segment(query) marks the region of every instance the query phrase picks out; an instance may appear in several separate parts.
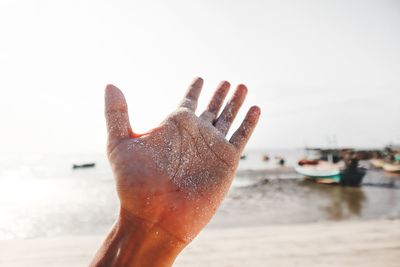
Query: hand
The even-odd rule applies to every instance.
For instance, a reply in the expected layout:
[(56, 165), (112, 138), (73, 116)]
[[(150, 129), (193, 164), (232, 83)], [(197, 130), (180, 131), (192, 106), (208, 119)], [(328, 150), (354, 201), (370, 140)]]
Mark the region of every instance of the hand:
[(257, 123), (261, 110), (255, 106), (250, 109), (241, 125), (228, 142), (225, 137), (247, 93), (245, 85), (239, 85), (232, 98), (218, 117), (219, 112), (230, 86), (228, 82), (222, 82), (217, 89), (206, 110), (198, 117), (195, 113), (197, 102), (203, 83), (202, 78), (196, 78), (189, 88), (187, 93), (177, 110), (171, 114), (156, 128), (144, 134), (137, 134), (132, 131), (129, 121), (126, 101), (121, 91), (112, 85), (107, 86), (105, 98), (106, 108), (105, 112), (108, 131), (108, 140), (107, 151), (116, 181), (117, 190), (121, 204), (120, 216), (90, 266), (95, 267), (118, 267), (122, 266), (161, 267), (171, 266), (179, 252), (196, 236), (212, 217), (228, 190), (238, 164), (242, 151)]
[(222, 82), (217, 89), (206, 110), (198, 117), (195, 113), (198, 98), (203, 84), (202, 78), (197, 78), (192, 83), (179, 107), (171, 114), (156, 128), (144, 134), (136, 134), (131, 129), (128, 116), (127, 104), (121, 91), (111, 84), (107, 86), (105, 95), (107, 128), (109, 133), (108, 142), (108, 155), (116, 181), (117, 190), (121, 203), (121, 211), (128, 217), (141, 219), (154, 225), (165, 231), (173, 237), (185, 243), (190, 242), (210, 220), (230, 187), (242, 151), (257, 123), (261, 110), (255, 106), (250, 109), (241, 125), (228, 142), (225, 137), (247, 94), (247, 88), (243, 85), (238, 86), (233, 96), (219, 116), (217, 116), (230, 87), (229, 82)]

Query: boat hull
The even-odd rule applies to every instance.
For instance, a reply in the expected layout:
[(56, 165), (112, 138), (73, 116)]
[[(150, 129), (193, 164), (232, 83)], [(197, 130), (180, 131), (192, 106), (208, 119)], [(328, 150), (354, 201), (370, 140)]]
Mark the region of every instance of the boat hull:
[(400, 164), (390, 164), (388, 163), (383, 165), (383, 169), (388, 172), (399, 173), (400, 173)]
[(366, 174), (366, 169), (362, 168), (358, 168), (357, 170), (353, 171), (351, 171), (345, 170), (340, 173), (340, 184), (344, 186), (360, 186), (364, 177)]
[(324, 184), (339, 184), (343, 186), (360, 186), (364, 177), (366, 173), (366, 169), (362, 168), (358, 168), (355, 170), (345, 170), (341, 171), (337, 170), (319, 170), (311, 168), (305, 168), (300, 166), (295, 168), (296, 171), (304, 176), (308, 180), (315, 181), (313, 182)]
[(335, 175), (337, 176), (321, 177), (313, 177), (305, 176), (306, 181), (307, 180), (321, 184), (332, 184), (332, 185), (336, 184), (340, 184), (340, 175)]
[(316, 166), (310, 166), (306, 167), (300, 166), (298, 166), (294, 169), (300, 174), (301, 174), (306, 177), (315, 178), (330, 178), (339, 175), (340, 173), (339, 169), (335, 168), (319, 168)]
[(385, 164), (384, 160), (380, 159), (371, 159), (370, 161), (371, 165), (375, 168), (382, 168), (384, 165)]

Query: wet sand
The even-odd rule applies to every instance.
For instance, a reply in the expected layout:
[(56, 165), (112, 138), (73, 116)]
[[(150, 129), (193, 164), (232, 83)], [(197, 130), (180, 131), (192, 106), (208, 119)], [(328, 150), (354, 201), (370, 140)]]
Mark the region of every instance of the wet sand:
[[(252, 227), (234, 227), (223, 229), (207, 228), (190, 244), (178, 258), (174, 266), (179, 267), (195, 267), (199, 266), (232, 267), (250, 266), (255, 267), (268, 266), (283, 267), (304, 266), (379, 267), (397, 267), (400, 260), (400, 220), (374, 220), (370, 221), (317, 223)], [(90, 260), (103, 239), (104, 235), (68, 237), (49, 239), (18, 240), (0, 241), (0, 266), (15, 267), (48, 267), (52, 266), (65, 267), (87, 266)]]
[(286, 169), (238, 171), (236, 179), (241, 180), (243, 185), (232, 189), (214, 218), (211, 222), (211, 226), (221, 228), (240, 226), (257, 226), (283, 224), (290, 224), (320, 222), (384, 219), (400, 219), (400, 177), (391, 177), (379, 170), (369, 170), (362, 187), (346, 187), (331, 185), (318, 184), (298, 178), (287, 167)]

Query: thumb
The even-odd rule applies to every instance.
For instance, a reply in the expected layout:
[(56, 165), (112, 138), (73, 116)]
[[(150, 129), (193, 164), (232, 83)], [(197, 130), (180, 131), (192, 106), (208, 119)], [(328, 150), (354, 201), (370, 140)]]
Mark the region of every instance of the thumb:
[(109, 144), (121, 141), (121, 140), (129, 137), (132, 133), (131, 127), (129, 122), (128, 109), (126, 101), (124, 96), (122, 92), (118, 88), (113, 85), (107, 85), (105, 91), (105, 114), (108, 133)]

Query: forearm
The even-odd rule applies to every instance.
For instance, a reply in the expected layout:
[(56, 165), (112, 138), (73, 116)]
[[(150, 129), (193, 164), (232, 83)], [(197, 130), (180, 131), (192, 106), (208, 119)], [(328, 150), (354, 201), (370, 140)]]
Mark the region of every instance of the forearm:
[(93, 260), (90, 267), (151, 267), (155, 266), (160, 267), (168, 267), (172, 265), (176, 257), (186, 244), (184, 242), (177, 239), (167, 232), (155, 224), (148, 222), (136, 217), (128, 215), (122, 210), (117, 221)]

